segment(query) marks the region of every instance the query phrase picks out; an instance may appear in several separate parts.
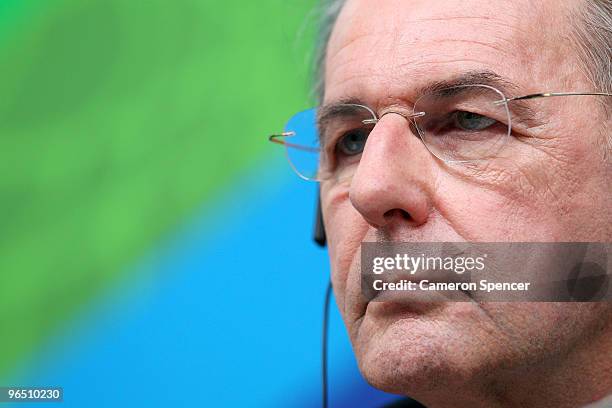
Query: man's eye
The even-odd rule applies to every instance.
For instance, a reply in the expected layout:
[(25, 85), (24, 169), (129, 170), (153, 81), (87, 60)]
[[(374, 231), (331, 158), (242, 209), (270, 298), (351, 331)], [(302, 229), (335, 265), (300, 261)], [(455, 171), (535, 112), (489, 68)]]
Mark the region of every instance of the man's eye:
[(496, 120), (485, 116), (470, 112), (463, 111), (459, 111), (455, 113), (454, 118), (455, 126), (463, 130), (470, 131), (478, 131), (483, 130), (491, 126), (497, 122)]
[(338, 152), (344, 155), (349, 156), (360, 154), (363, 150), (369, 133), (362, 129), (355, 129), (350, 131), (341, 137), (337, 144), (336, 148)]

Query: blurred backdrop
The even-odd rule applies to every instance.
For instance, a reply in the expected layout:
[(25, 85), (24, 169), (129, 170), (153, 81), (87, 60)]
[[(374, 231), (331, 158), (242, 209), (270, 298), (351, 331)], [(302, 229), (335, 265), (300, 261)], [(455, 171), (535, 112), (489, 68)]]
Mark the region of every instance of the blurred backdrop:
[[(64, 386), (64, 403), (47, 406), (86, 407), (251, 406), (255, 407), (318, 406), (320, 399), (320, 343), (323, 296), (329, 273), (326, 253), (311, 242), (316, 186), (297, 179), (285, 163), (282, 147), (267, 143), (267, 135), (280, 130), (291, 113), (310, 107), (310, 62), (318, 12), (314, 0), (217, 1), (201, 0), (0, 0), (0, 386)], [(372, 390), (359, 376), (340, 317), (333, 306), (330, 340), (330, 407), (374, 407), (395, 397)]]

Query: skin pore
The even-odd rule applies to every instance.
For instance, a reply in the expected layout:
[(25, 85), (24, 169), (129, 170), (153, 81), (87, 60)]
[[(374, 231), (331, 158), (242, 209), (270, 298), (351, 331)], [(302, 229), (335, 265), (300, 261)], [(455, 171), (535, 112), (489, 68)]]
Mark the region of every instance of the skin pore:
[[(365, 302), (361, 297), (359, 260), (361, 242), (387, 240), (410, 242), (472, 241), (485, 242), (612, 241), (612, 193), (610, 164), (601, 158), (602, 130), (611, 120), (596, 98), (584, 97), (531, 99), (527, 107), (536, 114), (532, 120), (514, 123), (510, 144), (499, 156), (483, 163), (445, 163), (432, 156), (404, 118), (395, 114), (384, 115), (371, 133), (354, 176), (345, 182), (322, 181), (321, 196), (336, 298), (364, 378), (378, 388), (418, 399), (429, 407), (582, 406), (612, 393), (612, 353), (612, 309), (609, 303), (425, 303), (403, 304)], [(393, 0), (381, 1), (349, 0), (340, 14), (329, 43), (326, 63), (324, 105), (353, 98), (362, 101), (379, 114), (398, 107), (410, 110), (421, 89), (434, 82), (454, 80), (476, 72), (493, 73), (513, 84), (503, 90), (508, 97), (546, 91), (590, 91), (593, 87), (579, 71), (577, 59), (568, 39), (566, 15), (579, 4), (573, 1)]]

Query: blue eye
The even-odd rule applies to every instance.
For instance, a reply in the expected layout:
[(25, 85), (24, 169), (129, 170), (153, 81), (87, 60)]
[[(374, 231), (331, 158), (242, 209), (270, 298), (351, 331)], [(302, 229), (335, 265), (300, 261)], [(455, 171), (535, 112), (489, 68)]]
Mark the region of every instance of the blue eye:
[(496, 120), (485, 116), (470, 112), (463, 111), (459, 111), (455, 113), (454, 123), (457, 127), (463, 130), (470, 131), (478, 131), (483, 130), (491, 126), (497, 122)]
[(343, 136), (341, 138), (337, 144), (336, 149), (342, 154), (347, 156), (351, 156), (359, 154), (363, 151), (369, 132), (362, 129), (355, 129), (350, 131)]

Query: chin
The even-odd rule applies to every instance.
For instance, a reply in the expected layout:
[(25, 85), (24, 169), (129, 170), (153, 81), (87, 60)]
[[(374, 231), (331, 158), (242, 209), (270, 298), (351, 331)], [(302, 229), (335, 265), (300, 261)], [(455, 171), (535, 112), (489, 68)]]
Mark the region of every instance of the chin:
[[(488, 342), (489, 348), (482, 343), (486, 336), (483, 332), (479, 334), (479, 324), (472, 326), (478, 313), (466, 305), (454, 304), (446, 304), (446, 306), (432, 309), (422, 314), (376, 317), (366, 315), (355, 339), (354, 346), (360, 371), (368, 383), (374, 387), (387, 392), (417, 397), (443, 391), (462, 390), (467, 384), (483, 380), (492, 369), (496, 359), (492, 348), (496, 342)], [(503, 350), (498, 357), (504, 358)], [(448, 315), (449, 319), (440, 317)]]
[(417, 394), (434, 390), (440, 387), (448, 387), (453, 380), (453, 372), (460, 371), (452, 368), (452, 361), (448, 357), (443, 344), (444, 333), (433, 334), (428, 330), (419, 330), (420, 325), (413, 322), (399, 320), (388, 327), (382, 335), (374, 337), (363, 342), (356, 351), (360, 370), (365, 379), (374, 387), (395, 394)]

